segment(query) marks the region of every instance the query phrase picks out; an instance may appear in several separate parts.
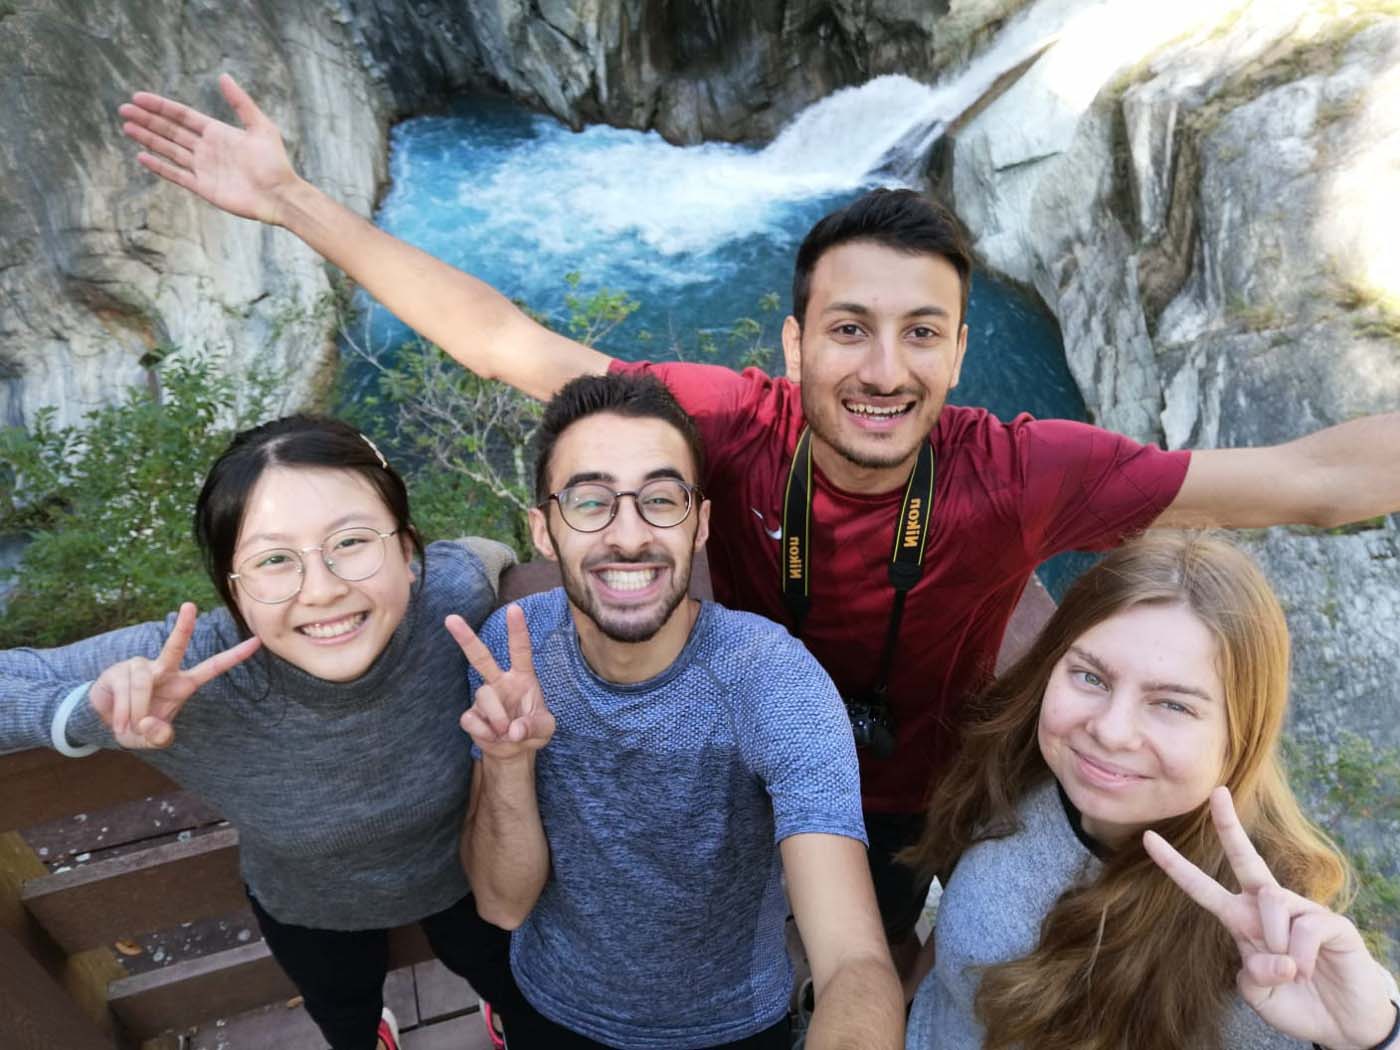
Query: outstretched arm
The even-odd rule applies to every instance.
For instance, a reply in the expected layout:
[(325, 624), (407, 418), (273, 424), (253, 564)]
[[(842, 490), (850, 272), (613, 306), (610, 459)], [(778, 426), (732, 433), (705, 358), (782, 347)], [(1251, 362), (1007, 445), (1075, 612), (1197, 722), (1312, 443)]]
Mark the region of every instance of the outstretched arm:
[(904, 1045), (904, 1001), (882, 930), (864, 847), (858, 840), (836, 835), (809, 833), (787, 837), (780, 845), (789, 898), (812, 970), (815, 994), (815, 1008), (805, 1045), (810, 1050), (897, 1050)]
[(1188, 471), (1178, 495), (1154, 524), (1178, 527), (1222, 526), (1247, 528), (1284, 524), (1303, 524), (1332, 527), (1400, 510), (1400, 411), (1350, 421), (1285, 444), (1266, 448), (1193, 451)]
[(227, 73), (219, 78), (220, 88), (242, 127), (238, 129), (172, 100), (141, 91), (119, 109), (125, 133), (145, 148), (137, 160), (152, 172), (235, 215), (285, 227), (342, 270), (404, 322), (479, 376), (503, 381), (536, 398), (546, 399), (567, 381), (579, 375), (605, 373), (610, 357), (540, 326), (490, 286), (380, 230), (301, 179), (291, 167), (278, 129)]
[(470, 798), (460, 844), (461, 861), (472, 887), (479, 915), (497, 926), (513, 930), (523, 922), (544, 888), (550, 869), (550, 859), (535, 792), (535, 755), (552, 737), (555, 721), (546, 706), (532, 664), (530, 641), (522, 610), (513, 604), (506, 610), (511, 668), (503, 672), (488, 649), (460, 617), (449, 616), (445, 625), (483, 681), (461, 723), (482, 755), (474, 767)]

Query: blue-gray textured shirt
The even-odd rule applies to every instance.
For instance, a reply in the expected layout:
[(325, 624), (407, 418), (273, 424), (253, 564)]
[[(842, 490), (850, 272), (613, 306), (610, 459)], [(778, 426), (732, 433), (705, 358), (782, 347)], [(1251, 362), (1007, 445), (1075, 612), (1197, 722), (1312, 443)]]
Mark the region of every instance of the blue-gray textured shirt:
[[(538, 799), (553, 869), (539, 901), (512, 939), (512, 968), (522, 990), (534, 1007), (558, 1024), (621, 1050), (679, 1050), (739, 1040), (776, 1024), (786, 1012), (793, 979), (784, 939), (786, 913), (778, 842), (798, 833), (830, 833), (865, 841), (856, 755), (849, 724), (834, 685), (809, 653), (777, 624), (705, 602), (682, 653), (664, 673), (638, 684), (615, 684), (599, 678), (584, 661), (562, 589), (523, 599), (537, 675), (558, 728), (535, 766)], [(499, 613), (482, 629), (483, 640), (503, 666), (508, 666), (505, 620)]]
[[(1038, 942), (1042, 922), (1060, 896), (1072, 886), (1097, 876), (1101, 864), (1076, 835), (1052, 778), (1026, 794), (1018, 806), (1019, 830), (1010, 836), (975, 843), (960, 859), (941, 898), (935, 930), (935, 965), (917, 990), (908, 1021), (905, 1050), (978, 1050), (983, 1044), (984, 1030), (973, 1007), (983, 968), (1029, 955)], [(1276, 1032), (1237, 996), (1232, 996), (1221, 1020), (1220, 1045), (1225, 1050), (1310, 1050), (1310, 1045)]]
[[(458, 543), (435, 543), (428, 548), (426, 586), (415, 588), (406, 616), (370, 670), (352, 683), (331, 683), (308, 674), (265, 651), (202, 687), (179, 712), (170, 749), (133, 752), (215, 806), (239, 829), (242, 875), (261, 905), (279, 921), (317, 928), (346, 930), (390, 927), (423, 918), (456, 902), (469, 891), (457, 852), (470, 775), (470, 742), (457, 723), (468, 702), (466, 660), (441, 623), (450, 611), (479, 624), (494, 603), (494, 589), (476, 555)], [(70, 691), (122, 659), (157, 656), (173, 626), (172, 618), (125, 628), (57, 649), (0, 651), (0, 749), (49, 746), (53, 711)], [(201, 614), (183, 663), (189, 667), (241, 640), (226, 609)], [(100, 720), (85, 703), (69, 719), (71, 742), (118, 746)]]

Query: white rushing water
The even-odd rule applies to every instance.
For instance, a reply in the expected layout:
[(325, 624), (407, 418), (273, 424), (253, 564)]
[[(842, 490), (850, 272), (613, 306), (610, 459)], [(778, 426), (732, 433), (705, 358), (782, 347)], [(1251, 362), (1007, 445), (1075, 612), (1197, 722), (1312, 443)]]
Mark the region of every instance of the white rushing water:
[[(579, 257), (604, 244), (612, 254), (637, 249), (647, 256), (694, 257), (756, 234), (787, 238), (791, 229), (792, 205), (854, 190), (866, 184), (908, 184), (941, 129), (987, 91), (997, 78), (1051, 43), (1067, 12), (1085, 7), (1084, 0), (1041, 0), (1005, 27), (987, 50), (954, 75), (931, 87), (900, 75), (883, 76), (824, 98), (800, 113), (767, 147), (757, 150), (722, 143), (677, 148), (655, 134), (593, 126), (576, 133), (544, 117), (533, 120), (528, 139), (500, 152), (476, 144), (459, 152), (446, 143), (430, 154), (437, 202), (479, 214), (486, 233), (499, 228), (512, 262), (528, 286), (539, 263), (537, 245), (554, 257)], [(396, 188), (421, 175), (410, 168), (423, 162), (423, 152), (397, 149), (392, 173)], [(406, 233), (399, 220), (415, 225), (392, 193), (380, 214), (381, 224)], [(669, 275), (670, 284), (681, 285), (712, 276), (682, 266)]]

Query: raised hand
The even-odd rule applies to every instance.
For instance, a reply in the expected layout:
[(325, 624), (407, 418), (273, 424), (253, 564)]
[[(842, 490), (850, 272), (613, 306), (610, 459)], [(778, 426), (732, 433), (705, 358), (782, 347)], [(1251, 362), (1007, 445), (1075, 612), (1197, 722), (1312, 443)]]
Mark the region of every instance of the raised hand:
[(221, 91), (243, 128), (238, 129), (182, 104), (148, 92), (139, 92), (117, 110), (123, 121), (122, 132), (145, 148), (136, 160), (153, 173), (194, 193), (219, 208), (242, 217), (280, 225), (283, 195), (299, 181), (288, 159), (279, 130), (227, 73), (218, 79)]
[(260, 647), (260, 639), (253, 637), (207, 659), (189, 670), (182, 670), (180, 666), (194, 630), (197, 611), (195, 605), (187, 602), (181, 606), (172, 632), (155, 661), (139, 656), (108, 667), (89, 689), (89, 704), (109, 728), (120, 746), (130, 749), (165, 748), (174, 740), (173, 721), (186, 702), (201, 686), (250, 657)]
[(489, 650), (460, 616), (448, 615), (444, 624), (484, 682), (477, 690), (471, 707), (462, 716), (460, 724), (483, 754), (494, 759), (517, 758), (544, 747), (555, 731), (555, 719), (548, 709), (533, 666), (530, 640), (523, 610), (513, 603), (506, 612), (510, 669), (502, 671)]
[(1228, 788), (1218, 787), (1210, 797), (1211, 815), (1227, 858), (1242, 890), (1233, 894), (1185, 858), (1155, 832), (1144, 832), (1143, 845), (1151, 857), (1178, 886), (1222, 923), (1235, 941), (1243, 962), (1236, 982), (1241, 996), (1268, 1024), (1286, 1035), (1336, 1050), (1374, 1047), (1385, 1037), (1395, 1017), (1386, 975), (1370, 955), (1354, 925), (1344, 917), (1279, 885), (1240, 824)]

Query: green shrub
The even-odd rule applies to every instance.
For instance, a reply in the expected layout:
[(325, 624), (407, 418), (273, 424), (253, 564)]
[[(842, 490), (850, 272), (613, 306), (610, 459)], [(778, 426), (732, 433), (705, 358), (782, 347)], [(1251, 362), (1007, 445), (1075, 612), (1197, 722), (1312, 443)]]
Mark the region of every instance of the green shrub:
[(1358, 835), (1360, 828), (1394, 828), (1400, 825), (1400, 750), (1379, 746), (1353, 733), (1345, 732), (1331, 742), (1299, 734), (1286, 739), (1285, 754), (1291, 780), (1301, 796), (1310, 800), (1311, 814), (1350, 858), (1356, 878), (1356, 896), (1347, 912), (1376, 952), (1393, 968), (1400, 964), (1400, 873), (1395, 872), (1395, 856), (1387, 857)]
[(0, 491), (0, 534), (20, 535), (29, 541), (18, 569), (0, 571), (0, 577), (14, 582), (0, 626), (0, 647), (59, 645), (109, 629), (161, 617), (188, 599), (207, 609), (217, 601), (191, 536), (191, 514), (206, 471), (236, 429), (253, 422), (266, 402), (262, 396), (235, 398), (233, 383), (207, 360), (169, 358), (160, 368), (161, 392), (155, 397), (145, 388), (133, 388), (121, 403), (90, 412), (80, 427), (55, 427), (53, 409), (42, 410), (30, 432), (12, 428), (0, 432), (0, 470), (6, 483)]

